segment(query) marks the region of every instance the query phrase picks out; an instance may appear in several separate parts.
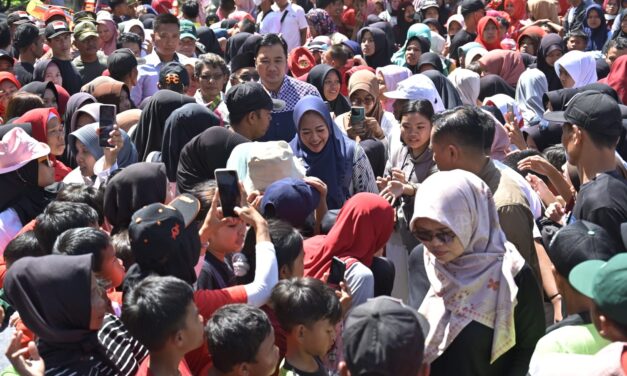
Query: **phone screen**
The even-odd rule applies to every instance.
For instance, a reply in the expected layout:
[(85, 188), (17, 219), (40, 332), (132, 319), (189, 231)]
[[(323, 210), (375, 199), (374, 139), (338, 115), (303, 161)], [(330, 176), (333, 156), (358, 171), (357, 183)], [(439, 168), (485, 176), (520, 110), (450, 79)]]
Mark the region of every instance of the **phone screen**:
[(346, 265), (343, 261), (338, 258), (334, 256), (332, 260), (329, 277), (328, 276), (327, 283), (329, 284), (339, 286), (339, 283), (344, 280), (344, 276), (346, 269)]
[(215, 169), (215, 176), (218, 187), (222, 211), (225, 217), (237, 217), (234, 211), (234, 207), (239, 205), (240, 195), (237, 172), (235, 170), (219, 169)]
[(99, 145), (102, 147), (109, 147), (111, 146), (108, 142), (110, 132), (113, 130), (113, 125), (115, 124), (116, 112), (116, 105), (106, 105), (104, 104), (100, 106), (99, 115), (99, 126), (100, 130), (99, 135)]

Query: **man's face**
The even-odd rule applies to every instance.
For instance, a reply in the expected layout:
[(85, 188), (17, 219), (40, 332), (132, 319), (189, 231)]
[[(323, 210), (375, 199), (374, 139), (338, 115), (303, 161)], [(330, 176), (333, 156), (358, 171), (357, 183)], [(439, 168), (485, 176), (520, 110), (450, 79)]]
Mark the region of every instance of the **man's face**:
[(244, 82), (252, 81), (257, 82), (259, 81), (259, 75), (255, 67), (245, 67), (239, 69), (232, 74), (230, 82), (231, 82), (231, 87), (238, 84)]
[(188, 37), (181, 39), (179, 47), (177, 52), (178, 52), (188, 57), (193, 57), (195, 52), (196, 46), (195, 42), (196, 43), (194, 39), (189, 37)]
[(40, 35), (32, 46), (33, 46), (33, 51), (32, 49), (33, 54), (36, 58), (40, 58), (44, 53), (44, 49), (45, 37), (42, 35)]
[(566, 151), (567, 155), (567, 159), (570, 164), (577, 166), (580, 158), (580, 152), (579, 148), (580, 142), (578, 133), (582, 132), (576, 128), (572, 125), (565, 122), (562, 126), (562, 134), (561, 141)]
[(96, 57), (97, 52), (99, 48), (98, 43), (99, 42), (98, 37), (94, 36), (90, 36), (85, 38), (81, 41), (75, 39), (74, 43), (76, 47), (79, 51), (82, 57), (90, 57), (88, 58)]
[(269, 128), (272, 117), (271, 111), (267, 109), (260, 109), (255, 111), (257, 118), (258, 116), (258, 121), (256, 122), (255, 133), (252, 140), (258, 139), (264, 136)]
[(154, 32), (152, 37), (154, 42), (155, 47), (158, 53), (167, 57), (173, 56), (179, 47), (180, 41), (180, 34), (179, 27), (175, 24), (163, 24), (159, 26), (159, 29)]
[(580, 37), (569, 37), (567, 43), (567, 47), (569, 51), (577, 50), (580, 51), (585, 51), (586, 47), (586, 41), (584, 38)]
[(440, 171), (449, 171), (457, 168), (455, 160), (452, 157), (449, 148), (450, 144), (445, 139), (436, 141), (432, 135), (431, 144), (431, 148), (433, 152), (433, 159), (436, 163), (437, 166)]
[(199, 80), (200, 89), (204, 97), (210, 98), (211, 101), (218, 96), (222, 90), (224, 86), (226, 80), (226, 76), (219, 66), (204, 65), (202, 69), (198, 78)]
[(606, 60), (607, 64), (611, 67), (616, 59), (621, 56), (627, 54), (627, 49), (620, 49), (620, 50), (615, 47), (613, 47), (608, 50)]
[(335, 18), (336, 17), (340, 17), (341, 13), (343, 9), (343, 3), (341, 0), (337, 0), (330, 3), (325, 9), (331, 17)]
[(5, 58), (1, 59), (0, 60), (0, 71), (5, 72), (13, 72), (13, 66), (12, 62), (7, 59), (3, 59)]
[(286, 74), (287, 65), (286, 57), (283, 48), (279, 43), (271, 46), (264, 46), (260, 48), (255, 61), (256, 67), (262, 82), (265, 86), (272, 87), (280, 86), (284, 79)]
[(71, 47), (71, 33), (66, 33), (59, 36), (49, 39), (49, 44), (53, 52), (53, 57), (64, 57), (70, 53)]

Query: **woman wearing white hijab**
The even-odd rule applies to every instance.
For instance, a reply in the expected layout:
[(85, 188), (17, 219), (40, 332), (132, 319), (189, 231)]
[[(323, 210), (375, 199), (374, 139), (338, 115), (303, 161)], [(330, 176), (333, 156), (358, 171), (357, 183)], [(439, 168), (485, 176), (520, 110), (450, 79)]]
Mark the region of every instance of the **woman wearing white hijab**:
[(459, 93), (462, 101), (464, 105), (478, 106), (478, 98), (480, 90), (480, 75), (468, 69), (458, 68), (449, 74), (448, 78)]
[(541, 118), (544, 113), (543, 97), (544, 93), (548, 92), (548, 83), (546, 77), (541, 70), (535, 68), (526, 70), (520, 77), (516, 89), (515, 99), (519, 109), (524, 119), (525, 125), (532, 125)]
[(507, 241), (500, 227), (494, 202), (488, 186), (474, 174), (460, 170), (435, 173), (426, 179), (418, 189), (413, 216), (410, 225), (411, 232), (424, 244), (424, 263), (428, 279), (431, 286), (419, 309), (429, 322), (430, 330), (426, 338), (425, 361), (431, 363), (431, 375), (525, 375), (537, 340), (544, 335), (544, 313), (539, 289), (533, 273), (515, 247)]
[(557, 74), (564, 88), (578, 88), (592, 83), (597, 82), (596, 62), (593, 56), (585, 52), (575, 50), (567, 53), (557, 60), (554, 65)]

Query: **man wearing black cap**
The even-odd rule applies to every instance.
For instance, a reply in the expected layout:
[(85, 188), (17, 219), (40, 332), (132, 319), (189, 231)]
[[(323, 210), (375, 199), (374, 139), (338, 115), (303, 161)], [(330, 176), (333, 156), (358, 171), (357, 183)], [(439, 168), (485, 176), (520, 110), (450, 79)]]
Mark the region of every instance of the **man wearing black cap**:
[(14, 66), (14, 72), (18, 80), (23, 86), (29, 83), (33, 80), (34, 65), (37, 59), (44, 55), (44, 37), (39, 29), (34, 24), (26, 23), (18, 26), (16, 30), (13, 44), (19, 51), (19, 60)]
[[(30, 17), (27, 12), (23, 11), (17, 11), (10, 13), (7, 17), (7, 22), (9, 26), (10, 30), (10, 34), (13, 41), (15, 41), (15, 34), (16, 30), (20, 25), (29, 23), (32, 24)], [(14, 46), (10, 46), (9, 52), (16, 60), (19, 56), (19, 49)]]
[(621, 112), (617, 102), (609, 95), (589, 90), (576, 95), (568, 104), (565, 111), (550, 112), (544, 115), (547, 120), (562, 123), (562, 143), (566, 150), (569, 163), (577, 167), (581, 185), (574, 208), (569, 218), (568, 223), (583, 219), (605, 228), (616, 242), (621, 243), (620, 224), (627, 221), (627, 179), (617, 170), (616, 155), (616, 145), (623, 130)]
[(184, 66), (180, 63), (175, 61), (171, 61), (163, 65), (160, 71), (159, 75), (158, 88), (162, 90), (167, 89), (183, 94), (187, 91), (190, 83), (190, 78), (188, 73)]
[(478, 22), (486, 13), (484, 3), (480, 0), (463, 0), (461, 4), (461, 14), (463, 15), (465, 24), (464, 28), (457, 33), (451, 42), (450, 49), (450, 57), (457, 61), (457, 66), (460, 66), (458, 59), (459, 57), (459, 53), (458, 49), (467, 43), (475, 41), (477, 34), (477, 28)]
[(285, 102), (271, 98), (260, 83), (252, 82), (244, 82), (230, 88), (226, 94), (225, 102), (229, 112), (229, 117), (231, 128), (236, 132), (250, 140), (256, 140), (264, 136), (268, 129), (272, 118), (272, 111), (279, 111), (285, 107)]
[(82, 84), (81, 77), (72, 63), (71, 48), (71, 32), (67, 24), (62, 21), (54, 21), (47, 24), (45, 31), (47, 42), (52, 51), (52, 59), (58, 66), (63, 78), (63, 82), (62, 86), (72, 95), (80, 91)]
[(107, 59), (107, 67), (110, 77), (125, 83), (129, 89), (129, 90), (136, 85), (137, 81), (138, 73), (137, 67), (139, 62), (131, 50), (127, 48), (122, 48), (112, 52)]
[(10, 56), (8, 52), (4, 50), (0, 50), (0, 72), (13, 72), (14, 61), (13, 57)]

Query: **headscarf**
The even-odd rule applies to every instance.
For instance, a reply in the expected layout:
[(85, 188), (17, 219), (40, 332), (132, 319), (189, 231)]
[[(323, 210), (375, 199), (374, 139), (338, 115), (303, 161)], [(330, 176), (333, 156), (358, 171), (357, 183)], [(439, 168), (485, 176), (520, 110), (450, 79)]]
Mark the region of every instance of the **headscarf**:
[(303, 79), (304, 77), (316, 64), (315, 58), (311, 52), (305, 47), (300, 46), (300, 47), (295, 48), (289, 53), (288, 58), (288, 66), (293, 77)]
[[(388, 61), (396, 49), (395, 44), (394, 32), (390, 23), (385, 21), (379, 21), (381, 22), (376, 22), (368, 26), (371, 28), (375, 28), (383, 31), (385, 35), (387, 40), (386, 47), (386, 56), (388, 57)], [(387, 65), (387, 62), (383, 65)]]
[(444, 105), (446, 109), (451, 109), (455, 107), (460, 106), (463, 104), (458, 92), (450, 81), (441, 73), (437, 71), (433, 70), (429, 70), (422, 73), (424, 75), (428, 77), (433, 83), (441, 97)]
[(87, 375), (99, 362), (110, 363), (105, 354), (104, 349), (99, 343), (96, 331), (89, 329), (91, 313), (92, 254), (90, 254), (80, 256), (52, 255), (37, 257), (25, 257), (15, 262), (6, 274), (4, 288), (8, 298), (19, 313), (26, 326), (33, 331), (38, 338), (39, 351), (48, 369), (68, 367)]
[(23, 86), (20, 91), (26, 92), (37, 95), (43, 99), (44, 95), (46, 89), (51, 90), (55, 96), (57, 103), (57, 108), (59, 103), (59, 95), (57, 91), (56, 86), (51, 81), (43, 82), (37, 81), (33, 81)]
[(440, 73), (444, 74), (444, 66), (440, 57), (436, 53), (430, 52), (425, 53), (421, 54), (417, 66), (417, 71), (420, 72), (420, 68), (424, 65), (428, 64), (432, 66)]
[(514, 88), (507, 83), (504, 79), (499, 76), (495, 74), (490, 74), (480, 78), (480, 88), (478, 100), (482, 101), (486, 98), (498, 94), (505, 94), (511, 97), (515, 97), (515, 92)]
[(248, 37), (252, 36), (252, 34), (245, 32), (239, 32), (233, 36), (228, 39), (225, 51), (225, 60), (228, 64), (232, 58), (239, 53), (240, 48), (244, 43)]
[(480, 88), (480, 75), (468, 69), (460, 68), (456, 68), (448, 77), (448, 78), (457, 90), (464, 105), (476, 106)]
[[(383, 76), (387, 92), (396, 90), (398, 83), (406, 79), (412, 75), (412, 71), (407, 68), (394, 65), (389, 65), (375, 69), (377, 74), (381, 74)], [(382, 103), (385, 111), (392, 112), (393, 110), (393, 104), (395, 100), (391, 99), (384, 99)]]
[(390, 61), (395, 64), (400, 66), (404, 66), (406, 62), (405, 58), (406, 50), (408, 43), (413, 39), (419, 37), (428, 42), (430, 49), (431, 41), (431, 32), (430, 28), (426, 25), (419, 23), (411, 25), (407, 32), (407, 37), (401, 49), (394, 53)]
[(395, 42), (400, 45), (405, 41), (409, 29), (416, 21), (407, 22), (405, 19), (405, 12), (406, 8), (410, 6), (414, 6), (411, 1), (406, 1), (400, 4), (396, 15), (397, 21), (396, 25), (393, 28), (395, 36)]
[[(381, 124), (384, 111), (380, 102), (378, 99), (380, 95), (378, 81), (375, 74), (373, 72), (366, 70), (361, 70), (354, 73), (350, 78), (348, 83), (349, 101), (352, 94), (353, 94), (358, 90), (364, 90), (372, 95), (375, 100), (374, 106), (371, 111), (365, 114), (367, 117), (371, 117), (377, 120)], [(345, 121), (349, 121), (348, 117), (346, 117)]]
[(525, 0), (504, 0), (504, 7), (508, 7), (508, 4), (512, 4), (514, 8), (513, 14), (508, 14), (510, 18), (512, 26), (517, 23), (527, 18), (526, 17), (526, 5), (527, 5)]
[(142, 112), (142, 115), (132, 136), (132, 139), (136, 146), (139, 156), (139, 161), (144, 161), (150, 152), (155, 151), (160, 151), (162, 146), (163, 132), (167, 118), (174, 110), (188, 103), (195, 103), (194, 98), (168, 90), (160, 90), (149, 99), (146, 106)]
[(592, 55), (586, 53), (581, 51), (574, 50), (568, 52), (555, 62), (555, 71), (559, 78), (560, 67), (566, 70), (575, 82), (573, 88), (577, 88), (597, 81), (596, 64), (595, 60)]
[(539, 69), (527, 69), (520, 77), (516, 90), (515, 98), (519, 109), (526, 123), (530, 123), (534, 117), (542, 118), (544, 112), (544, 106), (542, 101), (542, 97), (544, 93), (548, 92), (548, 84), (545, 76)]
[(167, 186), (168, 180), (166, 174), (165, 166), (160, 163), (139, 162), (131, 165), (125, 168), (111, 178), (106, 185), (104, 193), (104, 204), (103, 208), (105, 217), (109, 223), (113, 228), (111, 234), (117, 233), (129, 226), (133, 213), (145, 206), (154, 203), (164, 203), (167, 196)]
[(527, 4), (529, 11), (529, 19), (535, 21), (543, 19), (548, 19), (552, 22), (558, 24), (560, 23), (558, 14), (557, 9), (557, 2), (554, 0), (528, 0)]
[[(616, 15), (610, 15), (606, 13), (604, 15), (604, 19), (605, 17), (606, 21), (612, 21), (616, 19), (621, 12), (622, 5), (622, 1), (617, 1), (617, 3), (618, 11)], [(602, 9), (605, 10), (609, 2), (609, 0), (604, 0), (602, 4)]]
[(210, 127), (220, 125), (220, 120), (213, 112), (208, 110), (205, 106), (195, 103), (189, 103), (176, 110), (167, 118), (163, 136), (162, 153), (162, 160), (165, 164), (168, 178), (170, 182), (175, 182), (180, 153), (183, 148), (190, 140)]
[(386, 35), (384, 31), (375, 27), (369, 26), (371, 27), (365, 27), (359, 30), (357, 37), (359, 43), (361, 43), (365, 32), (370, 32), (373, 38), (375, 46), (375, 51), (373, 55), (364, 57), (369, 67), (376, 68), (388, 65), (391, 56), (390, 49)]
[[(71, 149), (73, 156), (77, 156), (76, 141), (77, 140), (81, 141), (96, 160), (100, 159), (104, 156), (104, 152), (98, 141), (97, 131), (99, 128), (99, 123), (92, 123), (84, 126), (70, 134), (67, 148)], [(120, 129), (121, 136), (124, 144), (118, 153), (116, 162), (119, 168), (124, 168), (138, 161), (136, 148), (125, 131)]]
[(305, 276), (321, 279), (330, 269), (331, 261), (334, 256), (346, 262), (348, 268), (357, 261), (370, 268), (375, 253), (385, 245), (392, 233), (394, 224), (394, 210), (386, 200), (376, 194), (363, 192), (351, 197), (342, 207), (338, 214), (336, 222), (327, 235), (321, 235), (305, 240), (304, 245), (305, 258), (304, 263)]
[[(454, 14), (449, 17), (446, 22), (445, 26), (448, 32), (451, 23), (455, 22), (459, 24), (460, 26), (460, 30), (464, 28), (465, 26), (465, 21), (462, 14)], [(451, 37), (450, 36), (447, 31), (447, 43), (450, 45), (451, 41)]]
[[(70, 120), (69, 124), (65, 124), (65, 130), (68, 135), (66, 138), (66, 144), (70, 144), (70, 140), (69, 135), (77, 130), (79, 128), (77, 127), (78, 117), (82, 114), (87, 114), (92, 118), (94, 122), (99, 122), (100, 109), (101, 103), (89, 103), (78, 109), (74, 112)], [(72, 147), (66, 147), (64, 154), (64, 158), (67, 162), (67, 165), (72, 168), (78, 167), (75, 158), (75, 149)], [(81, 93), (91, 96), (86, 93)]]
[(608, 85), (613, 88), (617, 92), (618, 96), (623, 104), (627, 104), (627, 55), (624, 55), (617, 58), (612, 65), (609, 75), (605, 78), (598, 82), (604, 83)]
[[(619, 17), (616, 17), (616, 20), (613, 26), (616, 30), (612, 33), (612, 35), (611, 39), (615, 39), (619, 37), (626, 38), (627, 38), (627, 33), (623, 32), (622, 28), (620, 27), (620, 23), (622, 23), (622, 20), (626, 19), (627, 15), (627, 9), (623, 9), (621, 12)], [(616, 27), (618, 23), (618, 27), (616, 29)], [(616, 21), (621, 21), (619, 22)]]
[[(68, 144), (69, 134), (76, 129), (71, 129), (71, 124), (75, 113), (82, 107), (88, 104), (96, 102), (95, 98), (91, 94), (79, 92), (71, 96), (69, 99), (66, 110), (63, 120), (66, 144)], [(64, 155), (60, 158), (64, 163), (70, 167), (75, 167), (75, 161), (73, 166), (72, 159), (69, 150), (71, 148), (66, 148)]]
[(211, 28), (204, 26), (200, 26), (202, 27), (197, 28), (197, 34), (198, 40), (205, 48), (205, 53), (210, 53), (208, 52), (214, 53), (220, 56), (224, 55), (221, 49), (217, 38), (214, 32)]
[(511, 86), (515, 87), (520, 76), (526, 69), (520, 53), (514, 51), (494, 50), (487, 53), (487, 54), (478, 60), (481, 66), (490, 74), (495, 74), (500, 76)]
[(419, 310), (430, 322), (430, 331), (426, 338), (425, 361), (432, 362), (442, 354), (468, 324), (475, 321), (494, 330), (490, 360), (491, 364), (516, 344), (514, 313), (518, 288), (513, 278), (524, 267), (524, 259), (512, 244), (508, 243), (501, 228), (492, 193), (487, 185), (473, 174), (460, 169), (433, 174), (421, 184), (416, 195), (414, 213), (410, 226), (413, 230), (416, 219), (427, 218), (447, 226), (456, 236), (464, 247), (464, 253), (452, 261), (441, 263), (428, 251), (424, 252), (425, 267), (431, 287)]
[(119, 112), (120, 99), (122, 90), (125, 90), (127, 94), (128, 100), (131, 101), (130, 92), (128, 86), (122, 82), (118, 81), (109, 82), (103, 83), (95, 87), (92, 93), (93, 97), (95, 97), (98, 102), (104, 104), (115, 105)]
[(57, 106), (59, 114), (63, 117), (64, 117), (67, 106), (70, 96), (70, 95), (66, 89), (59, 85), (54, 84), (57, 94)]
[(81, 92), (85, 92), (93, 95), (94, 90), (100, 85), (108, 83), (113, 83), (118, 81), (109, 76), (100, 76), (98, 77), (97, 77), (91, 81), (83, 85), (80, 90)]
[(539, 51), (540, 44), (542, 39), (547, 33), (541, 27), (537, 26), (529, 26), (521, 33), (519, 35), (517, 39), (517, 45), (519, 52), (521, 47), (521, 41), (523, 37), (529, 37), (532, 41), (535, 47), (534, 52), (535, 50), (535, 56), (537, 56)]
[[(583, 20), (583, 24), (584, 30), (588, 36), (588, 43), (585, 51), (602, 51), (605, 44), (609, 37), (608, 33), (607, 22), (604, 16), (604, 12), (600, 5), (595, 3), (590, 5), (586, 8), (585, 14)], [(588, 25), (587, 20), (589, 14), (592, 10), (596, 10), (599, 16), (601, 23), (599, 27), (593, 29)]]
[(141, 28), (143, 32), (144, 36), (145, 36), (145, 28), (143, 23), (138, 19), (133, 18), (128, 20), (122, 23), (124, 24), (123, 33), (131, 33), (131, 28), (135, 26), (137, 26)]
[(312, 8), (306, 13), (305, 17), (311, 26), (316, 31), (316, 35), (324, 35), (328, 36), (336, 32), (337, 28), (333, 20), (326, 10), (318, 8)]
[[(0, 72), (0, 83), (1, 83), (6, 80), (10, 81), (12, 83), (16, 86), (17, 90), (21, 90), (21, 85), (20, 83), (15, 76), (15, 75), (9, 72)], [(4, 117), (5, 115), (6, 108), (4, 108), (4, 106), (0, 104), (0, 117)], [(7, 119), (5, 119), (5, 123)]]
[(537, 68), (543, 72), (547, 79), (549, 90), (557, 90), (562, 88), (562, 85), (559, 76), (556, 72), (554, 66), (550, 66), (546, 61), (546, 56), (551, 52), (557, 49), (564, 51), (562, 39), (559, 35), (551, 33), (544, 36), (541, 41), (537, 56)]
[(110, 18), (111, 16), (108, 12), (104, 12), (109, 18), (103, 17), (100, 13), (97, 18), (97, 22), (99, 25), (103, 25), (107, 27), (112, 34), (111, 40), (106, 43), (100, 39), (99, 39), (103, 44), (101, 48), (105, 55), (109, 56), (111, 53), (117, 49), (118, 30), (117, 25), (114, 20)]
[[(296, 127), (296, 135), (290, 143), (294, 156), (301, 159), (306, 170), (307, 176), (319, 177), (327, 186), (327, 204), (329, 209), (339, 209), (349, 197), (349, 189), (352, 179), (353, 160), (355, 143), (340, 131), (332, 120), (328, 110), (320, 97), (306, 96), (299, 100), (294, 109), (293, 120)], [(300, 122), (303, 115), (310, 111), (315, 112), (324, 119), (329, 131), (329, 137), (322, 151), (315, 153), (308, 149), (300, 139), (299, 134)]]
[(350, 103), (346, 97), (339, 92), (335, 100), (331, 101), (324, 96), (324, 81), (330, 72), (335, 72), (338, 76), (341, 84), (342, 81), (341, 74), (337, 69), (325, 64), (316, 65), (308, 74), (307, 82), (315, 86), (323, 99), (328, 102), (331, 109), (336, 116), (349, 111), (351, 107)]
[(542, 100), (545, 105), (545, 109), (549, 107), (546, 105), (550, 102), (552, 111), (561, 111), (565, 110), (567, 104), (575, 95), (584, 91), (591, 90), (606, 94), (614, 98), (617, 102), (619, 101), (617, 93), (612, 87), (604, 83), (595, 82), (594, 83), (577, 88), (569, 88), (552, 91), (545, 93)]
[(45, 82), (45, 74), (46, 70), (50, 64), (54, 62), (50, 59), (39, 59), (34, 66), (33, 77), (33, 81)]
[[(484, 16), (479, 20), (477, 28), (477, 36), (475, 40), (476, 42), (480, 43), (489, 51), (497, 49), (500, 49), (500, 42), (503, 37), (500, 32), (498, 20), (494, 17), (488, 16)], [(495, 25), (497, 32), (497, 37), (493, 43), (487, 43), (484, 38), (484, 31), (487, 26), (490, 21)]]
[(248, 139), (234, 132), (221, 127), (211, 127), (189, 141), (183, 148), (180, 155), (176, 178), (178, 192), (183, 193), (190, 192), (197, 184), (210, 179), (214, 179), (214, 170), (218, 168), (224, 168), (233, 149), (238, 145), (249, 141)]

